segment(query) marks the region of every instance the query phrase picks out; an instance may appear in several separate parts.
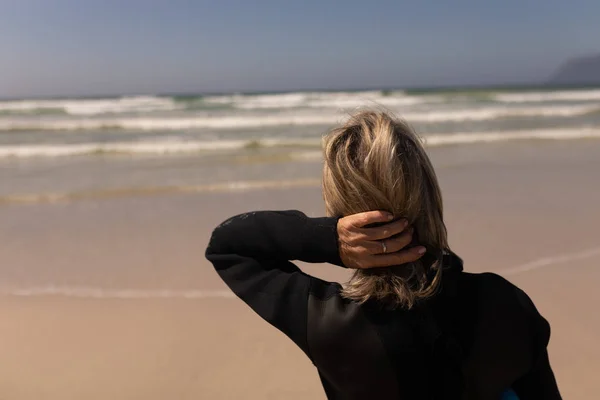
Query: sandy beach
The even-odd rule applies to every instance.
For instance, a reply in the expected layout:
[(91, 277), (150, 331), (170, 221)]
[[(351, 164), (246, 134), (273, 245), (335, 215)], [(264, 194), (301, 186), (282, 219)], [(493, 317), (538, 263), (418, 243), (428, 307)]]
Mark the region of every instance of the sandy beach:
[[(0, 204), (0, 355), (0, 396), (3, 400), (192, 399), (324, 399), (315, 368), (289, 340), (262, 321), (240, 301), (232, 297), (203, 256), (212, 227), (233, 214), (255, 209), (299, 209), (314, 217), (324, 213), (319, 185), (309, 182), (299, 187), (184, 193), (125, 194), (104, 198), (86, 198), (49, 202), (41, 198), (28, 204), (14, 203)], [(565, 400), (592, 400), (600, 390), (596, 376), (600, 368), (600, 314), (595, 310), (600, 300), (596, 285), (600, 280), (600, 140), (575, 140), (571, 141), (529, 141), (440, 147), (430, 150), (443, 190), (451, 246), (464, 260), (468, 272), (492, 271), (503, 275), (527, 291), (552, 326), (550, 356)], [(328, 279), (343, 280), (347, 272), (325, 265), (301, 266), (311, 273)], [(304, 165), (302, 177), (318, 180), (319, 160)], [(265, 164), (266, 171), (281, 168), (276, 160)]]

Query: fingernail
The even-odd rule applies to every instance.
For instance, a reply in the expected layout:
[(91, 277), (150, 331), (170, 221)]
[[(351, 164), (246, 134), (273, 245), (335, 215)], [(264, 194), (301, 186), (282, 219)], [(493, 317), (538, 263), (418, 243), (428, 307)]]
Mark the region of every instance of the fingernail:
[(403, 219), (402, 224), (403, 224), (403, 228), (404, 228), (408, 225), (408, 221), (407, 219)]
[(393, 214), (389, 214), (388, 212), (387, 219), (391, 221), (392, 219), (393, 221), (394, 216)]
[(422, 255), (426, 252), (426, 248), (421, 246), (417, 248), (417, 253), (421, 255)]

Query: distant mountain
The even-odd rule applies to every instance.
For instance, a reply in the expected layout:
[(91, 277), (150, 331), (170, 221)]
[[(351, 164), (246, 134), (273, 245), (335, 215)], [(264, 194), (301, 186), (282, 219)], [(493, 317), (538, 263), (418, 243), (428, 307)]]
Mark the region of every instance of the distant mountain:
[(600, 53), (592, 56), (580, 57), (571, 59), (564, 63), (550, 79), (548, 83), (552, 84), (565, 85), (596, 84), (600, 84)]

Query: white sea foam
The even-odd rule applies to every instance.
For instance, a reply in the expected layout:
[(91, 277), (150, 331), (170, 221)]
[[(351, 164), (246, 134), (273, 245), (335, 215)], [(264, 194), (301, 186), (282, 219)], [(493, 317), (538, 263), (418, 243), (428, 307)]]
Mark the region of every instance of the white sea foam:
[(96, 142), (72, 144), (42, 145), (20, 145), (0, 146), (0, 158), (11, 157), (21, 158), (32, 157), (53, 157), (116, 153), (114, 154), (150, 155), (195, 153), (199, 152), (242, 149), (248, 147), (320, 147), (320, 138), (308, 139), (291, 139), (265, 138), (258, 140), (237, 140), (203, 141), (159, 140), (148, 140), (136, 142), (124, 142), (102, 143)]
[(68, 156), (101, 153), (149, 154), (164, 154), (197, 152), (207, 150), (221, 150), (243, 148), (247, 142), (243, 141), (184, 142), (152, 141), (140, 142), (93, 143), (50, 145), (32, 145), (0, 146), (0, 157), (38, 157), (42, 156), (51, 157)]
[[(268, 138), (241, 140), (202, 141), (164, 140), (149, 139), (136, 142), (91, 143), (44, 145), (22, 145), (0, 146), (0, 158), (13, 157), (17, 158), (38, 157), (54, 157), (101, 154), (120, 154), (143, 155), (180, 154), (215, 151), (240, 150), (245, 148), (264, 147), (320, 148), (321, 138), (314, 138)], [(482, 143), (522, 140), (570, 140), (592, 138), (600, 138), (600, 129), (586, 128), (579, 129), (566, 129), (511, 131), (481, 132), (469, 133), (451, 133), (429, 135), (422, 137), (427, 146), (439, 146), (457, 144)], [(320, 151), (309, 151), (299, 152), (291, 158), (299, 160), (320, 160)]]
[[(384, 92), (380, 91), (360, 91), (358, 92), (303, 92), (272, 94), (248, 95), (243, 94), (208, 97), (204, 99), (206, 103), (225, 105), (241, 109), (279, 109), (302, 108), (321, 108), (346, 109), (359, 107), (367, 105), (379, 105), (389, 107), (401, 107), (459, 101), (463, 103), (471, 101), (477, 102), (482, 98), (486, 99), (477, 93), (452, 92), (411, 95), (401, 91)], [(530, 103), (588, 101), (595, 101), (600, 100), (600, 89), (589, 89), (587, 90), (533, 91), (513, 92), (489, 92), (489, 100), (505, 103)]]
[(252, 109), (253, 108), (259, 109), (264, 108), (292, 108), (299, 107), (304, 104), (307, 98), (311, 94), (307, 93), (285, 93), (283, 94), (255, 95), (246, 95), (240, 94), (236, 95), (214, 96), (205, 98), (205, 102), (207, 103), (236, 106), (240, 108)]
[(89, 116), (94, 115), (114, 113), (139, 113), (176, 110), (178, 106), (174, 100), (168, 97), (140, 96), (136, 97), (127, 97), (107, 99), (83, 99), (61, 100), (32, 100), (0, 101), (0, 112), (9, 112), (26, 114), (31, 113), (50, 112), (55, 111), (73, 115)]
[(572, 263), (572, 262), (590, 258), (600, 256), (600, 246), (598, 247), (591, 248), (577, 252), (571, 253), (560, 254), (548, 257), (541, 258), (527, 263), (511, 267), (502, 271), (502, 275), (514, 275), (548, 267), (559, 264)]
[(520, 140), (565, 140), (588, 139), (595, 139), (600, 138), (600, 129), (580, 128), (582, 129), (566, 129), (544, 130), (512, 131), (485, 132), (473, 133), (460, 133), (446, 134), (428, 135), (423, 138), (426, 145), (431, 146), (438, 146), (458, 144), (483, 143), (500, 142)]
[[(286, 113), (216, 116), (160, 117), (81, 118), (40, 117), (36, 118), (0, 118), (0, 131), (61, 131), (106, 130), (165, 131), (207, 129), (236, 129), (287, 126), (327, 126), (336, 124), (345, 116), (335, 112), (313, 112), (309, 113), (285, 112)], [(442, 111), (414, 112), (401, 113), (402, 117), (411, 122), (441, 123), (446, 122), (479, 121), (493, 120), (505, 118), (538, 117), (574, 117), (600, 111), (600, 105), (589, 105), (519, 107), (497, 106)]]
[(592, 90), (573, 90), (551, 91), (529, 92), (498, 93), (492, 96), (496, 101), (512, 103), (537, 102), (564, 101), (596, 101), (600, 100), (600, 89), (594, 89)]
[[(204, 105), (215, 105), (250, 110), (309, 108), (330, 109), (350, 109), (367, 105), (377, 105), (404, 108), (416, 105), (424, 105), (459, 101), (463, 104), (480, 101), (482, 97), (476, 93), (450, 92), (419, 94), (408, 94), (403, 91), (360, 91), (358, 92), (300, 92), (251, 95), (245, 94), (213, 96), (177, 100), (173, 97), (161, 96), (135, 96), (116, 98), (78, 99), (64, 99), (10, 100), (0, 101), (0, 114), (35, 114), (62, 113), (75, 116), (88, 116), (125, 113), (151, 113), (155, 112), (184, 111), (189, 107), (202, 109)], [(502, 103), (530, 103), (588, 101), (600, 101), (600, 89), (576, 90), (507, 92), (488, 92), (489, 99)]]
[(430, 102), (444, 101), (441, 97), (433, 96), (409, 96), (400, 91), (396, 91), (385, 95), (380, 91), (363, 91), (361, 92), (306, 92), (275, 94), (253, 95), (238, 95), (206, 97), (205, 102), (232, 106), (241, 109), (259, 109), (314, 108), (354, 108), (366, 105), (401, 106), (406, 106)]
[(291, 114), (277, 115), (264, 115), (213, 117), (185, 117), (177, 118), (173, 117), (155, 118), (82, 118), (77, 119), (69, 118), (46, 118), (30, 119), (8, 118), (0, 119), (0, 131), (67, 131), (116, 129), (149, 131), (164, 130), (179, 130), (208, 128), (213, 129), (225, 129), (248, 128), (293, 125), (302, 126), (334, 124), (339, 120), (339, 116), (331, 114), (327, 115), (323, 114), (297, 115)]
[(431, 112), (405, 113), (401, 116), (410, 122), (451, 122), (474, 121), (483, 121), (507, 118), (540, 117), (574, 117), (586, 114), (600, 110), (600, 105), (574, 105), (570, 106), (553, 106), (511, 107), (498, 106)]

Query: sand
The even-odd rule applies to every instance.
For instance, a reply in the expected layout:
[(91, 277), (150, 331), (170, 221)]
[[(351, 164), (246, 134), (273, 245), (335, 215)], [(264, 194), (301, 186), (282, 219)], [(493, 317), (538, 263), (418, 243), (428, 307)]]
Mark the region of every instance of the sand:
[[(0, 207), (0, 288), (4, 293), (0, 298), (0, 398), (9, 400), (132, 399), (324, 399), (315, 369), (296, 346), (253, 314), (242, 302), (232, 297), (202, 255), (212, 228), (229, 215), (253, 209), (300, 209), (313, 216), (323, 213), (319, 188), (154, 196), (31, 205), (7, 205)], [(596, 287), (600, 277), (600, 183), (600, 141), (576, 141), (464, 146), (436, 149), (432, 154), (444, 192), (451, 247), (464, 258), (467, 270), (500, 272), (527, 291), (552, 325), (550, 355), (564, 399), (593, 399), (600, 390), (600, 314), (596, 310), (600, 297)], [(343, 279), (346, 273), (327, 265), (302, 265), (307, 271), (329, 279)], [(71, 296), (40, 294), (50, 286)], [(36, 289), (27, 296), (16, 296), (15, 288)]]

